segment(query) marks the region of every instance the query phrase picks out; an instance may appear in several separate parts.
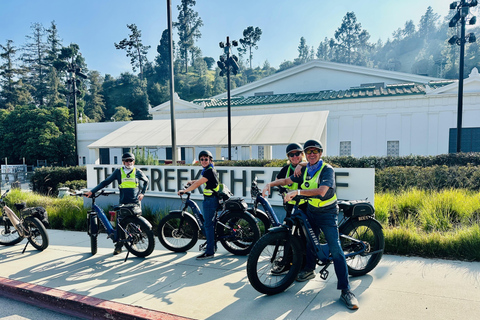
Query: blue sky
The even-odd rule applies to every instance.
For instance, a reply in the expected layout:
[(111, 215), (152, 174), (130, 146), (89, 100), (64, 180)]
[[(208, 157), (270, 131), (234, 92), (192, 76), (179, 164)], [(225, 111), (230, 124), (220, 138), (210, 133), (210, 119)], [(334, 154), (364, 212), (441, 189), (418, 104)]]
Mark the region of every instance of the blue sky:
[[(331, 38), (347, 12), (353, 11), (364, 29), (370, 33), (372, 42), (376, 42), (379, 38), (386, 41), (396, 29), (402, 28), (407, 20), (413, 20), (416, 26), (429, 5), (443, 18), (449, 13), (449, 4), (454, 0), (347, 0), (341, 1), (309, 0), (244, 0), (240, 1), (226, 0), (198, 0), (195, 9), (203, 20), (202, 37), (197, 44), (202, 50), (204, 56), (210, 56), (217, 60), (222, 52), (217, 43), (225, 41), (227, 36), (236, 40), (242, 37), (243, 30), (249, 26), (259, 27), (263, 31), (258, 50), (254, 51), (253, 66), (262, 66), (266, 59), (276, 69), (284, 60), (292, 60), (298, 56), (297, 48), (303, 35), (308, 45), (316, 47), (326, 37)], [(114, 44), (129, 36), (126, 24), (134, 23), (142, 32), (143, 43), (152, 47), (149, 53), (149, 60), (153, 60), (163, 30), (167, 28), (167, 9), (166, 0), (83, 0), (79, 1), (65, 0), (0, 0), (0, 43), (5, 46), (7, 39), (13, 40), (15, 46), (19, 47), (25, 43), (25, 36), (31, 33), (30, 24), (37, 22), (48, 28), (54, 19), (64, 45), (71, 43), (78, 43), (89, 68), (104, 74), (118, 76), (123, 72), (131, 72), (129, 58), (125, 56), (125, 51), (115, 49)], [(173, 21), (177, 20), (178, 12), (176, 7), (181, 1), (172, 0)]]

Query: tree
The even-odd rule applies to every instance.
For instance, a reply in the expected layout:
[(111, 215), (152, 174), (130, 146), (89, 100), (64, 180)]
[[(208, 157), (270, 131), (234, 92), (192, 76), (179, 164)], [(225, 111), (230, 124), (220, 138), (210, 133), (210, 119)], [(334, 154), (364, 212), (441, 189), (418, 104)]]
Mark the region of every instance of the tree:
[(336, 47), (336, 54), (335, 61), (343, 63), (361, 65), (365, 64), (366, 57), (362, 55), (369, 46), (368, 41), (370, 36), (366, 30), (362, 30), (360, 22), (358, 24), (354, 12), (347, 12), (346, 16), (343, 18), (341, 26), (335, 31)]
[(122, 106), (118, 106), (120, 107), (116, 107), (115, 110), (116, 111), (112, 118), (115, 120), (113, 121), (131, 121), (132, 119), (132, 112), (124, 107)]
[(47, 41), (45, 63), (46, 61), (46, 86), (47, 86), (45, 99), (46, 101), (46, 105), (56, 107), (65, 106), (63, 96), (66, 90), (61, 78), (65, 79), (65, 74), (55, 69), (54, 66), (59, 57), (62, 47), (61, 40), (59, 37), (57, 27), (53, 20), (49, 29), (46, 29)]
[(207, 67), (210, 71), (211, 70), (213, 69), (211, 68), (215, 66), (215, 59), (211, 57), (203, 57), (203, 59), (207, 65)]
[(198, 16), (198, 12), (196, 12), (191, 8), (196, 5), (196, 0), (181, 0), (181, 4), (176, 6), (179, 12), (178, 17), (178, 22), (174, 22), (173, 25), (178, 30), (179, 42), (179, 53), (180, 57), (184, 64), (186, 74), (188, 71), (188, 53), (195, 50), (194, 44), (196, 40), (201, 37), (200, 27), (202, 27), (203, 23), (202, 19)]
[(46, 65), (47, 65), (46, 58), (47, 47), (44, 41), (45, 33), (44, 27), (39, 23), (35, 23), (31, 24), (32, 34), (26, 37), (28, 41), (23, 48), (24, 54), (22, 55), (22, 59), (25, 65), (27, 71), (27, 75), (25, 82), (29, 84), (34, 89), (31, 93), (37, 105), (42, 106), (45, 104), (45, 100), (47, 88), (46, 79), (47, 70)]
[(138, 67), (141, 79), (145, 78), (144, 77), (144, 73), (143, 66), (147, 61), (147, 56), (148, 50), (151, 46), (143, 46), (141, 39), (141, 31), (136, 28), (138, 27), (134, 24), (127, 24), (127, 26), (131, 32), (128, 39), (126, 38), (122, 40), (118, 43), (114, 43), (116, 49), (126, 50), (127, 54), (126, 55), (131, 58), (132, 69), (135, 73)]
[(308, 61), (309, 60), (310, 50), (309, 46), (306, 43), (306, 41), (304, 37), (301, 37), (300, 39), (300, 43), (298, 47), (298, 50), (299, 54), (295, 61), (296, 64), (302, 64)]
[(6, 46), (0, 45), (0, 51), (1, 49), (0, 58), (5, 61), (0, 67), (0, 88), (3, 88), (0, 92), (0, 108), (12, 110), (18, 105), (32, 103), (32, 98), (28, 91), (26, 91), (26, 86), (23, 86), (23, 82), (19, 79), (21, 75), (21, 70), (15, 67), (16, 55), (17, 51), (12, 40), (7, 40)]
[(86, 116), (90, 119), (95, 122), (99, 122), (104, 119), (104, 113), (105, 103), (102, 91), (102, 80), (103, 80), (98, 71), (91, 71), (88, 76), (89, 76), (89, 81), (88, 92), (85, 97), (85, 104), (84, 111)]
[(239, 39), (239, 41), (242, 47), (240, 47), (237, 49), (240, 55), (241, 54), (242, 55), (249, 51), (248, 60), (250, 67), (251, 70), (252, 68), (252, 62), (253, 58), (252, 49), (253, 47), (256, 51), (258, 48), (257, 44), (260, 40), (262, 32), (262, 30), (258, 27), (248, 26), (243, 32), (243, 38)]
[(418, 33), (422, 39), (426, 42), (428, 42), (431, 36), (435, 33), (437, 29), (436, 24), (440, 17), (438, 14), (434, 13), (432, 8), (433, 7), (429, 6), (426, 11), (426, 13), (422, 16), (420, 20)]
[(165, 29), (162, 33), (159, 45), (157, 47), (157, 55), (155, 58), (155, 63), (154, 67), (155, 73), (154, 82), (159, 82), (162, 86), (166, 84), (170, 77), (170, 47), (169, 42), (168, 29)]

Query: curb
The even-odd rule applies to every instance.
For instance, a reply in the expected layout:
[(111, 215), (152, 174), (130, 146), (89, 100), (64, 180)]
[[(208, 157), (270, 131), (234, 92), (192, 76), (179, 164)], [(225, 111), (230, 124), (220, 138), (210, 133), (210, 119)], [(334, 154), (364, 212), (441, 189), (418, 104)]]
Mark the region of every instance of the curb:
[(1, 296), (58, 312), (68, 315), (86, 319), (100, 319), (139, 320), (149, 320), (153, 319), (164, 320), (192, 320), (188, 318), (153, 310), (110, 301), (46, 287), (0, 277), (0, 294)]

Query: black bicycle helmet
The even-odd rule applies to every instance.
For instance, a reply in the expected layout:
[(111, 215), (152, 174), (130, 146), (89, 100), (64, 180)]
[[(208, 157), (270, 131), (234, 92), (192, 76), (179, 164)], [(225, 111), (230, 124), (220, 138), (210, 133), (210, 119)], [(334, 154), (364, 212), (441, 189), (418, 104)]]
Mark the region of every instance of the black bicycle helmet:
[(321, 144), (318, 140), (312, 139), (313, 140), (309, 140), (304, 143), (304, 150), (306, 150), (308, 148), (315, 148), (323, 151), (323, 148)]
[(303, 149), (300, 144), (296, 143), (291, 143), (287, 146), (286, 151), (287, 156), (290, 152), (295, 151), (303, 151)]
[(131, 159), (135, 160), (135, 157), (133, 153), (129, 152), (125, 153), (122, 156), (122, 161), (126, 160), (127, 159)]
[(201, 156), (207, 156), (211, 159), (213, 159), (213, 155), (210, 151), (206, 150), (202, 150), (199, 154), (198, 158), (201, 158)]

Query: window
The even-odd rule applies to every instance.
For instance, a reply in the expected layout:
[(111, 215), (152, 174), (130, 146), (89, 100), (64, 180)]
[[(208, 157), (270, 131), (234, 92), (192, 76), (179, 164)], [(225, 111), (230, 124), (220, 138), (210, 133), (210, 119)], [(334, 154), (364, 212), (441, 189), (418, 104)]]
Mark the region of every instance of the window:
[[(480, 152), (480, 128), (462, 128), (461, 133), (461, 143), (460, 147), (462, 152)], [(457, 128), (451, 128), (449, 134), (449, 153), (456, 153), (457, 145)]]
[(110, 155), (109, 150), (108, 148), (101, 148), (99, 149), (100, 157), (100, 164), (110, 164), (110, 160), (109, 160)]
[(339, 156), (350, 156), (351, 154), (351, 141), (340, 141), (340, 149)]
[(86, 165), (86, 157), (82, 157), (83, 166), (84, 165)]
[(399, 156), (399, 141), (387, 141), (387, 156), (391, 156), (395, 157)]
[(264, 159), (264, 146), (258, 146), (258, 159)]
[(118, 157), (116, 156), (114, 156), (114, 164), (118, 164)]

